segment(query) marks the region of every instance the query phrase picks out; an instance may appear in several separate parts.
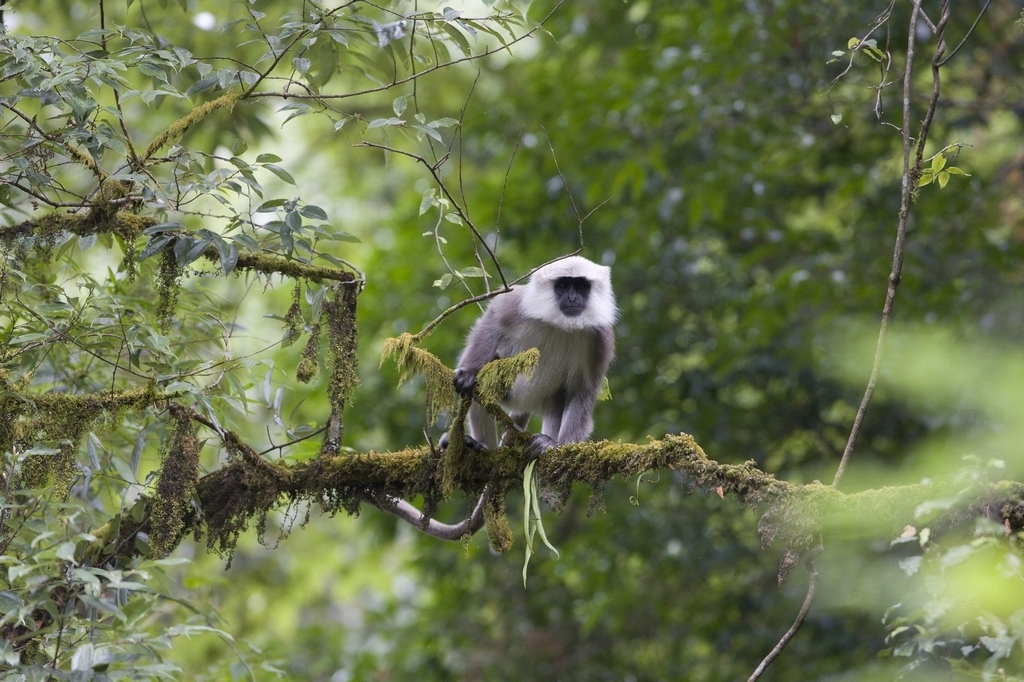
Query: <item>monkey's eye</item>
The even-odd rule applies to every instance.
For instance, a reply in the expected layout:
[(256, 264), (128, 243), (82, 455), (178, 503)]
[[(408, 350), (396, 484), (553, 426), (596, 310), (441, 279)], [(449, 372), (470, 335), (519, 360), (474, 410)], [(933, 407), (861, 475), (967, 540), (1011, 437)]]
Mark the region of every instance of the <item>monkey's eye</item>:
[(560, 280), (555, 283), (555, 290), (560, 293), (565, 293), (570, 288), (568, 283), (564, 281)]

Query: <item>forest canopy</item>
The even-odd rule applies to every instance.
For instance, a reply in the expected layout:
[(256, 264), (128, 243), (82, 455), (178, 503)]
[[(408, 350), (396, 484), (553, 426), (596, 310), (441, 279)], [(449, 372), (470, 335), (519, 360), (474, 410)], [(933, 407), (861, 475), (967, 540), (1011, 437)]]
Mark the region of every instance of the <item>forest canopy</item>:
[[(275, 0), (6, 0), (0, 7), (0, 448), (4, 455), (0, 518), (0, 668), (5, 679), (190, 679), (417, 680), (1024, 679), (1024, 460), (1020, 451), (1024, 389), (1023, 33), (1019, 5), (989, 2), (622, 2)], [(613, 363), (591, 441), (557, 446), (533, 462), (522, 448), (539, 419), (492, 451), (472, 452), (459, 437), (470, 402), (455, 393), (452, 370), (468, 329), (485, 306), (545, 263), (575, 253), (609, 267), (620, 310)], [(517, 377), (537, 366), (536, 350), (488, 365), (473, 397), (507, 427), (499, 401)]]

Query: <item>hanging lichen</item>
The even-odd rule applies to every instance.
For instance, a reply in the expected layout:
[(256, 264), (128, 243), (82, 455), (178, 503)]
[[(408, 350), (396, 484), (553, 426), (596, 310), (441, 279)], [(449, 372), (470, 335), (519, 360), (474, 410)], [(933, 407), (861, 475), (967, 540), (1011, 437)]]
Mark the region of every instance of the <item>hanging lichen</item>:
[(327, 320), (328, 351), (327, 356), (330, 375), (327, 389), (333, 415), (341, 417), (343, 409), (358, 384), (357, 365), (357, 337), (356, 314), (358, 292), (357, 287), (351, 284), (340, 284), (333, 287), (328, 299), (323, 303), (323, 310)]
[(513, 545), (514, 537), (508, 521), (504, 501), (508, 490), (503, 489), (494, 493), (484, 506), (484, 518), (490, 547), (496, 552), (503, 553), (508, 551)]
[(170, 328), (170, 323), (177, 306), (182, 270), (174, 253), (173, 242), (169, 242), (162, 250), (160, 264), (157, 279), (157, 285), (158, 301), (155, 313), (160, 331), (164, 333), (168, 332)]
[(185, 525), (185, 516), (189, 511), (199, 473), (199, 458), (200, 450), (193, 423), (186, 411), (180, 408), (172, 408), (174, 427), (164, 453), (154, 496), (151, 503), (151, 523), (150, 542), (154, 556), (163, 557), (175, 548)]
[(405, 333), (398, 337), (384, 340), (381, 357), (381, 364), (388, 359), (393, 359), (400, 372), (399, 386), (412, 374), (424, 377), (427, 410), (429, 424), (433, 425), (442, 412), (455, 409), (460, 399), (454, 388), (452, 370), (447, 367), (434, 355), (416, 346), (413, 335)]
[(476, 385), (476, 396), (483, 403), (498, 403), (504, 399), (520, 376), (531, 377), (539, 362), (541, 352), (536, 348), (531, 348), (515, 356), (492, 361), (483, 367), (478, 374)]
[(317, 377), (319, 373), (319, 339), (322, 326), (318, 323), (313, 325), (306, 343), (301, 353), (296, 372), (297, 379), (302, 383), (309, 383)]
[[(539, 361), (539, 352), (535, 347), (513, 357), (493, 360), (482, 368), (477, 376), (474, 398), (497, 422), (499, 434), (503, 434), (503, 445), (517, 449), (524, 447), (528, 442), (528, 436), (518, 428), (499, 404), (507, 395), (520, 376), (531, 376)], [(441, 490), (447, 496), (455, 489), (457, 480), (463, 477), (466, 471), (470, 470), (477, 455), (473, 450), (462, 446), (462, 433), (466, 411), (465, 405), (453, 418), (450, 436), (450, 445), (443, 458), (441, 477)]]
[[(208, 549), (227, 556), (229, 563), (240, 535), (254, 520), (259, 539), (263, 541), (268, 513), (277, 507), (282, 498), (293, 502), (296, 498), (285, 493), (293, 476), (285, 467), (268, 462), (231, 432), (224, 432), (224, 444), (235, 462), (202, 479), (197, 487), (206, 528)], [(203, 526), (196, 524), (194, 528), (197, 541), (203, 538)]]
[(302, 294), (302, 282), (300, 280), (295, 282), (292, 294), (292, 302), (284, 317), (286, 328), (286, 336), (293, 337), (298, 335), (303, 324), (300, 301)]

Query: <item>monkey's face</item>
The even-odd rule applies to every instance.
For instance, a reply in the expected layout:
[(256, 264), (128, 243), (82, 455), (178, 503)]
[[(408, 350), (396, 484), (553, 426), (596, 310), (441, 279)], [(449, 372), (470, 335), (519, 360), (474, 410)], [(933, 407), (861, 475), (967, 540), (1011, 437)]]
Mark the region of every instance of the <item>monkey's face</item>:
[(521, 315), (569, 331), (607, 327), (613, 326), (617, 317), (617, 310), (610, 280), (610, 269), (577, 256), (573, 256), (552, 262), (536, 271), (521, 291), (518, 308)]
[(580, 316), (586, 309), (591, 288), (591, 281), (585, 277), (559, 277), (553, 281), (554, 294), (560, 310), (564, 315), (571, 318)]

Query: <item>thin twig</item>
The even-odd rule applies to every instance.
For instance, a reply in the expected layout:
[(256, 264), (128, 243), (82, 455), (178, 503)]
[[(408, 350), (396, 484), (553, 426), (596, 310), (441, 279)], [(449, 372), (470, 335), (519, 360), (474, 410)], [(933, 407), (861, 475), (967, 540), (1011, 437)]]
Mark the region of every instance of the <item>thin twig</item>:
[(500, 222), (504, 199), (508, 184), (510, 174), (515, 157), (521, 143), (523, 134), (525, 130), (525, 124), (517, 135), (516, 143), (511, 154), (508, 166), (505, 173), (501, 192), (497, 209), (497, 214), (495, 226), (495, 232), (494, 251), (497, 252), (500, 236)]
[(258, 453), (261, 456), (266, 454), (274, 450), (282, 450), (285, 448), (311, 438), (327, 430), (328, 425), (324, 425), (308, 434), (285, 443), (278, 445), (274, 445)]
[(991, 0), (987, 0), (970, 28), (961, 41), (950, 53), (946, 58), (936, 63), (936, 67), (941, 67), (951, 60), (963, 46), (971, 35), (972, 35), (980, 21), (986, 12), (991, 3)]
[(748, 682), (756, 682), (767, 668), (782, 651), (789, 642), (797, 633), (805, 621), (813, 600), (816, 590), (818, 574), (812, 561), (808, 561), (807, 566), (809, 573), (809, 581), (808, 590), (800, 610), (794, 622), (772, 650), (762, 661), (748, 679)]
[[(459, 115), (458, 124), (459, 155), (458, 160), (458, 181), (462, 202), (462, 206), (465, 212), (466, 219), (469, 220), (470, 210), (468, 201), (465, 192), (462, 172), (464, 155), (463, 132), (464, 118), (480, 77), (480, 73), (478, 69), (469, 93)], [(478, 264), (483, 274), (485, 290), (490, 292), (489, 278), (476, 241), (473, 241), (473, 250)], [(453, 134), (449, 147), (449, 153), (456, 139)]]
[(505, 290), (509, 286), (499, 262), (492, 249), (486, 242), (478, 229), (468, 216), (442, 179), (439, 170), (448, 157), (447, 153), (437, 164), (431, 164), (423, 156), (386, 145), (365, 141), (353, 146), (375, 148), (405, 156), (414, 159), (426, 167), (445, 196), (454, 208), (456, 212), (468, 227), (476, 240), (483, 246), (495, 268)]
[(583, 220), (571, 192), (571, 190), (560, 168), (554, 148), (546, 129), (542, 127), (544, 131), (547, 144), (559, 178), (565, 190), (577, 219), (580, 242), (580, 248), (584, 247), (583, 233), (582, 228)]
[(446, 318), (455, 312), (464, 307), (490, 299), (500, 294), (512, 291), (510, 286), (504, 289), (496, 290), (468, 298), (451, 306), (435, 318), (414, 336), (414, 340), (418, 342), (428, 335)]
[(888, 7), (876, 18), (874, 26), (861, 38), (856, 46), (851, 50), (848, 62), (846, 68), (833, 79), (829, 91), (830, 92), (837, 82), (845, 76), (852, 68), (854, 59), (858, 50), (876, 30), (887, 23), (891, 17), (891, 14), (897, 0), (890, 0)]

